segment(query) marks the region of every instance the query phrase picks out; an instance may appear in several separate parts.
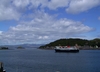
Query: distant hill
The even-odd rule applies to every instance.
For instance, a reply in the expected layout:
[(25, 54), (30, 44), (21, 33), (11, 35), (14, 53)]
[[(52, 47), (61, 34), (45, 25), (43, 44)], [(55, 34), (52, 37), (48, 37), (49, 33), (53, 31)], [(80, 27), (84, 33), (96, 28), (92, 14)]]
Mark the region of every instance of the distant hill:
[(75, 38), (77, 39), (70, 38), (68, 39), (60, 39), (45, 45), (40, 46), (39, 48), (42, 49), (51, 48), (55, 46), (59, 46), (59, 44), (62, 46), (68, 46), (66, 45), (73, 46), (76, 44), (78, 44), (80, 46), (89, 46), (93, 47), (97, 45), (99, 48), (100, 46), (100, 39), (97, 38), (92, 40), (81, 39)]
[(8, 47), (10, 49), (15, 49), (19, 47), (28, 48), (37, 48), (41, 46), (41, 45), (45, 45), (43, 44), (20, 44), (18, 45), (1, 45), (0, 47)]
[(45, 45), (43, 44), (21, 44), (16, 46), (19, 46), (27, 48), (36, 48), (42, 46), (40, 45)]

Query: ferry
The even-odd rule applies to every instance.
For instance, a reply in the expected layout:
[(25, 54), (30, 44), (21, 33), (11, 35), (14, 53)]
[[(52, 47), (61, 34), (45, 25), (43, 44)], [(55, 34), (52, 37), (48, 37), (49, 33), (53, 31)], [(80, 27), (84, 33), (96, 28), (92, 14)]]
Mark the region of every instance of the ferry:
[(79, 48), (75, 47), (63, 46), (56, 46), (55, 51), (56, 52), (79, 52)]

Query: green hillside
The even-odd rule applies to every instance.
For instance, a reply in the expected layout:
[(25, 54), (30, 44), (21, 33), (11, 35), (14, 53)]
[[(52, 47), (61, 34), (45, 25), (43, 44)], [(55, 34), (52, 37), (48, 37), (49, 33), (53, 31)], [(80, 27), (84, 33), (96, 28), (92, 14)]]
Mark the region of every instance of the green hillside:
[(38, 47), (41, 48), (45, 48), (50, 47), (48, 48), (52, 47), (57, 46), (60, 44), (61, 46), (65, 46), (69, 45), (70, 46), (75, 46), (73, 45), (78, 44), (80, 46), (89, 46), (93, 47), (97, 45), (99, 48), (100, 46), (100, 39), (87, 40), (85, 39), (76, 39), (71, 38), (67, 39), (60, 39), (45, 45)]

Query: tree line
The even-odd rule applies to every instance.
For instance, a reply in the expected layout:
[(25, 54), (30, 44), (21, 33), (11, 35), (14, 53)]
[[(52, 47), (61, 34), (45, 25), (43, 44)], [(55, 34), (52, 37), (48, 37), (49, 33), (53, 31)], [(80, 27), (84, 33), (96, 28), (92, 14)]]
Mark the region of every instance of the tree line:
[(38, 47), (40, 48), (47, 47), (58, 46), (60, 44), (62, 46), (67, 46), (67, 45), (71, 46), (75, 46), (75, 44), (78, 44), (80, 46), (92, 46), (93, 47), (97, 45), (99, 48), (100, 46), (100, 39), (98, 38), (91, 40), (81, 39), (75, 38), (77, 39), (70, 38), (68, 39), (60, 39), (45, 45)]

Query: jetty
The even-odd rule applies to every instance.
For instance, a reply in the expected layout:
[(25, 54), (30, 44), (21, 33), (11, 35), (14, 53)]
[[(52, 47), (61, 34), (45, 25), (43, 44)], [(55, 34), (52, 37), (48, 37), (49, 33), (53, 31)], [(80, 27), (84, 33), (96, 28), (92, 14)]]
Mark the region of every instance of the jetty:
[(3, 68), (3, 64), (4, 63), (0, 62), (0, 72), (6, 72)]

